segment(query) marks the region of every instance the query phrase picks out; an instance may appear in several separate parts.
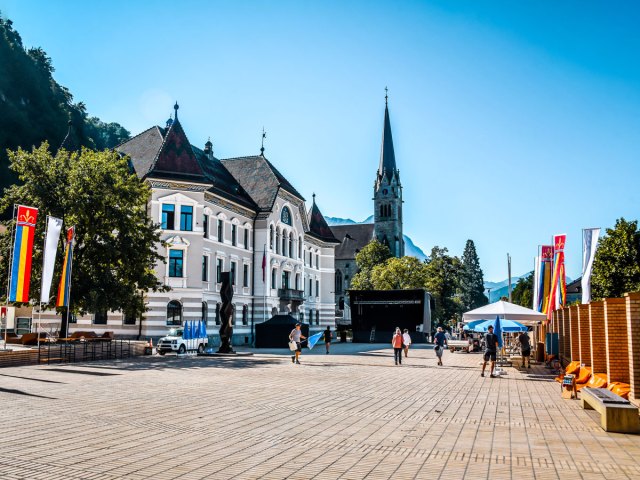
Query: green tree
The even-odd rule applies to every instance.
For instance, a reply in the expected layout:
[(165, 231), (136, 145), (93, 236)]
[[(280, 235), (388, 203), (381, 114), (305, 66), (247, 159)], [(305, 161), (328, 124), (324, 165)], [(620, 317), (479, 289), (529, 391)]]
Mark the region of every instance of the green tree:
[[(39, 208), (39, 215), (34, 242), (34, 254), (31, 296), (34, 300), (40, 297), (39, 281), (41, 277), (42, 249), (46, 214), (63, 219), (65, 228), (75, 226), (76, 235), (71, 288), (71, 310), (78, 313), (120, 310), (137, 315), (141, 314), (140, 294), (150, 289), (155, 291), (164, 288), (157, 280), (154, 270), (156, 263), (164, 259), (156, 252), (156, 246), (160, 241), (160, 232), (147, 215), (147, 207), (151, 190), (129, 170), (127, 159), (112, 151), (97, 152), (86, 149), (73, 154), (61, 149), (54, 157), (45, 143), (29, 152), (20, 149), (9, 153), (12, 168), (23, 184), (11, 186), (0, 200), (0, 208), (7, 208), (14, 204), (22, 204)], [(0, 256), (6, 259), (12, 242), (9, 229), (0, 239)], [(62, 241), (59, 246), (57, 272), (55, 278), (59, 278), (62, 256)], [(3, 267), (0, 272), (5, 285), (7, 268)]]
[(373, 238), (361, 251), (356, 254), (356, 264), (359, 270), (353, 277), (351, 283), (351, 289), (365, 290), (374, 288), (371, 278), (372, 271), (375, 266), (383, 264), (387, 259), (391, 258), (391, 253), (388, 247), (377, 240)]
[(462, 257), (462, 268), (460, 274), (460, 299), (462, 308), (467, 311), (480, 307), (487, 304), (488, 300), (484, 293), (484, 285), (483, 274), (474, 243), (471, 239), (468, 239)]
[(533, 272), (530, 272), (529, 274), (520, 278), (512, 291), (512, 303), (528, 308), (533, 308)]
[(626, 293), (640, 290), (640, 233), (637, 228), (637, 221), (628, 222), (623, 217), (616, 221), (614, 229), (606, 229), (606, 235), (600, 239), (595, 256), (591, 280), (593, 299), (621, 297)]
[(425, 286), (427, 290), (433, 297), (435, 304), (435, 308), (432, 312), (433, 322), (445, 325), (450, 325), (461, 319), (462, 306), (459, 293), (459, 279), (462, 268), (462, 263), (459, 258), (448, 255), (448, 249), (435, 246), (432, 250), (429, 258), (425, 261), (426, 269), (426, 282)]
[(427, 278), (426, 265), (414, 257), (407, 256), (400, 258), (389, 258), (385, 263), (374, 266), (371, 272), (371, 281), (374, 289), (379, 290), (397, 290), (426, 288), (426, 282)]

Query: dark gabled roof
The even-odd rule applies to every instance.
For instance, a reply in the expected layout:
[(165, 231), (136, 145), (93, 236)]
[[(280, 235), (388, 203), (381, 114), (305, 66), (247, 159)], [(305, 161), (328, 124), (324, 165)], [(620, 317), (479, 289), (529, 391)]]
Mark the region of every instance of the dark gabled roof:
[(582, 292), (581, 281), (581, 277), (580, 277), (566, 285), (566, 293), (569, 294), (575, 294), (580, 293)]
[(259, 210), (256, 204), (233, 176), (224, 166), (220, 160), (214, 157), (210, 158), (201, 150), (196, 147), (192, 146), (195, 155), (203, 171), (205, 176), (213, 185), (208, 191), (224, 198), (226, 198), (254, 211)]
[(253, 201), (264, 211), (270, 211), (273, 207), (279, 188), (283, 189), (304, 201), (305, 200), (268, 160), (262, 156), (247, 156), (220, 160), (224, 166), (239, 183), (250, 196)]
[(164, 132), (159, 126), (153, 126), (130, 139), (115, 147), (115, 150), (130, 157), (132, 166), (139, 178), (144, 178), (153, 165), (153, 163), (159, 152), (164, 140)]
[(340, 244), (340, 241), (336, 239), (331, 229), (328, 225), (324, 217), (315, 203), (315, 194), (312, 207), (309, 213), (309, 231), (306, 233), (324, 242)]
[(183, 179), (191, 178), (195, 182), (207, 182), (200, 164), (197, 160), (191, 145), (180, 123), (176, 118), (164, 135), (164, 141), (157, 155), (148, 175), (155, 177), (159, 176), (163, 177), (167, 174), (171, 176), (177, 175)]
[(356, 253), (366, 246), (374, 237), (374, 224), (351, 224), (335, 226), (330, 227), (334, 236), (341, 244), (335, 248), (335, 260), (350, 260), (355, 259)]
[(378, 174), (380, 179), (385, 173), (389, 182), (396, 171), (396, 164), (389, 115), (388, 106), (385, 104), (385, 112), (381, 152)]

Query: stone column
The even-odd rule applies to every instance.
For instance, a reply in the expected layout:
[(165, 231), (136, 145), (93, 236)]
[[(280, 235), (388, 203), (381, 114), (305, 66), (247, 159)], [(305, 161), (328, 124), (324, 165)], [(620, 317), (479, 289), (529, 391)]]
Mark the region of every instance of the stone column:
[(594, 373), (607, 373), (606, 337), (603, 334), (605, 328), (604, 309), (604, 304), (601, 300), (597, 302), (591, 302), (589, 305), (590, 331), (590, 340), (591, 366)]
[(591, 349), (589, 305), (584, 305), (580, 304), (578, 307), (579, 329), (579, 340), (580, 362), (586, 366), (591, 366), (591, 355), (590, 351)]
[(607, 359), (607, 372), (610, 382), (616, 381), (618, 382), (629, 383), (630, 379), (629, 374), (629, 360), (628, 347), (629, 343), (627, 331), (626, 298), (611, 298), (604, 300), (605, 309), (605, 327)]
[(579, 361), (580, 359), (579, 329), (578, 316), (578, 309), (577, 305), (569, 306), (569, 317), (571, 344), (570, 353), (570, 357), (572, 361)]
[(640, 292), (625, 294), (628, 338), (628, 354), (630, 359), (629, 368), (630, 383), (631, 387), (630, 398), (636, 404), (640, 403)]

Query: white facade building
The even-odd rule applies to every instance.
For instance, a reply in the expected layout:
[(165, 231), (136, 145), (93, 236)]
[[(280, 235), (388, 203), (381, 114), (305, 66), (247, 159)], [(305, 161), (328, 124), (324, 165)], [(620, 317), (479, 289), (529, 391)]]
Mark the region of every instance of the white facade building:
[(162, 244), (156, 247), (167, 262), (156, 264), (157, 279), (169, 290), (145, 293), (147, 309), (143, 319), (128, 318), (119, 312), (104, 312), (85, 316), (70, 325), (70, 330), (114, 331), (116, 335), (157, 337), (188, 320), (206, 319), (208, 334), (217, 335), (220, 322), (220, 272), (232, 272), (233, 282), (233, 344), (250, 344), (253, 340), (254, 325), (270, 318), (276, 313), (288, 313), (306, 323), (313, 332), (335, 325), (334, 266), (334, 249), (339, 243), (332, 234), (314, 200), (311, 209), (307, 212), (304, 199), (263, 155), (220, 160), (214, 157), (211, 142), (207, 142), (203, 151), (191, 145), (176, 116), (176, 121), (168, 121), (165, 128), (154, 126), (119, 146), (117, 150), (130, 158), (132, 168), (141, 179), (150, 185), (152, 192), (148, 213), (162, 230)]

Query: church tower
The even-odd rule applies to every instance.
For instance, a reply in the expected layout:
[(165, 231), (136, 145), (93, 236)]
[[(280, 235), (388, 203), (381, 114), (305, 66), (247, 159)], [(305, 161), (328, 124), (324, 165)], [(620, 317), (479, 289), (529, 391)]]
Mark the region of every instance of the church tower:
[(404, 245), (402, 223), (402, 189), (399, 172), (396, 165), (388, 108), (388, 95), (385, 95), (385, 112), (380, 161), (374, 186), (374, 236), (382, 243), (386, 244), (394, 257), (404, 257)]

